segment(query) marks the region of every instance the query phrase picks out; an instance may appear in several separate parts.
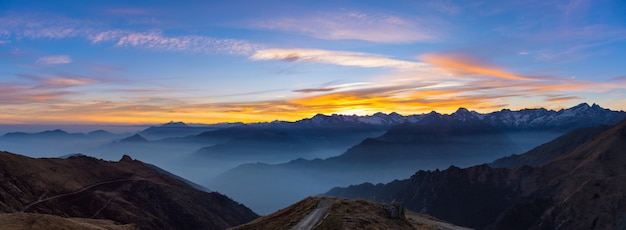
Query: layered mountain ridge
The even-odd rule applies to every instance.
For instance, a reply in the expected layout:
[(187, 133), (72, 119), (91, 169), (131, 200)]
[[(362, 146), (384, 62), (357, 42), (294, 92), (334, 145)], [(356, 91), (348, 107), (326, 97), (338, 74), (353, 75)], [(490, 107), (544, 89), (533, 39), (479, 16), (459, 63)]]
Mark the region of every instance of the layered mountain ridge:
[[(481, 114), (462, 108), (449, 115), (432, 112), (427, 114), (410, 116), (411, 122), (400, 121), (403, 117), (396, 114), (388, 115), (403, 123), (387, 128), (384, 133), (376, 137), (369, 137), (347, 149), (342, 154), (321, 159), (311, 159), (301, 158), (284, 163), (275, 164), (258, 162), (240, 165), (221, 174), (209, 182), (209, 187), (223, 191), (244, 202), (261, 213), (267, 213), (286, 204), (294, 202), (314, 192), (323, 192), (325, 186), (336, 186), (366, 182), (380, 183), (406, 177), (421, 169), (444, 169), (451, 165), (467, 167), (492, 161), (502, 157), (523, 153), (560, 135), (568, 130), (599, 124), (615, 124), (621, 118), (626, 118), (626, 113), (604, 109), (597, 105), (589, 105), (584, 103), (571, 108), (555, 111), (540, 109), (528, 109), (517, 111), (504, 110), (487, 114)], [(372, 127), (370, 123), (362, 126), (355, 125), (370, 119), (388, 117), (382, 114), (371, 116), (317, 115), (312, 119), (281, 125), (295, 127), (300, 123), (308, 127), (323, 127), (324, 119), (333, 124), (352, 123), (348, 127)], [(251, 197), (243, 192), (248, 190), (247, 185), (253, 185), (261, 191)], [(279, 193), (284, 193), (282, 202), (268, 202), (269, 197)], [(289, 186), (303, 181), (307, 182), (305, 186)], [(244, 183), (232, 184), (232, 180), (238, 180)], [(311, 130), (303, 128), (294, 130)], [(277, 181), (273, 178), (284, 178)], [(379, 120), (374, 124), (382, 124)], [(250, 128), (260, 126), (250, 125)]]
[[(513, 168), (494, 168), (487, 165), (482, 165), (466, 168), (450, 167), (445, 170), (419, 171), (408, 179), (395, 181), (385, 184), (375, 184), (368, 183), (342, 188), (334, 188), (326, 194), (333, 196), (352, 198), (358, 197), (379, 201), (395, 200), (403, 203), (410, 209), (431, 215), (456, 224), (483, 229), (624, 229), (626, 210), (626, 171), (624, 167), (626, 160), (626, 120), (611, 128), (601, 127), (594, 129), (578, 130), (528, 152), (529, 157), (536, 157), (538, 153), (548, 149), (552, 152), (545, 158), (532, 162), (532, 168), (521, 153), (520, 164)], [(588, 135), (580, 134), (587, 131)]]

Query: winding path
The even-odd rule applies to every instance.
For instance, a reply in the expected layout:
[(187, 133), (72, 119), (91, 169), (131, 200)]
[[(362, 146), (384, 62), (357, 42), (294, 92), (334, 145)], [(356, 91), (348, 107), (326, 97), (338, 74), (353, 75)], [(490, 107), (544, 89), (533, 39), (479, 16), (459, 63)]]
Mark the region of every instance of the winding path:
[(328, 210), (332, 205), (332, 202), (327, 200), (321, 200), (313, 211), (303, 218), (295, 226), (290, 229), (295, 230), (311, 230), (315, 228), (320, 222), (321, 224), (322, 217), (324, 217)]
[(38, 200), (25, 206), (20, 212), (24, 212), (34, 205), (50, 200), (60, 198), (66, 196), (74, 195), (90, 189), (94, 187), (106, 184), (121, 182), (128, 181), (134, 181), (145, 180), (143, 179), (121, 179), (117, 180), (114, 180), (102, 182), (94, 184), (84, 187), (79, 190), (72, 192), (62, 194), (53, 196), (48, 198), (42, 199), (41, 198)]

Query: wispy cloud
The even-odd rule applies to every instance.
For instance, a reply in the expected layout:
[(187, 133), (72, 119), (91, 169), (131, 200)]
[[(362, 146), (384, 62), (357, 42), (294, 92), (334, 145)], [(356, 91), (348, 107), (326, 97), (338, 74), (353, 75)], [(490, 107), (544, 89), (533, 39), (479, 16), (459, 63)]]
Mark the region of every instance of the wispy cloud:
[(224, 53), (242, 55), (246, 55), (252, 53), (256, 46), (246, 41), (234, 39), (219, 39), (202, 36), (174, 36), (172, 37), (164, 36), (161, 32), (155, 31), (150, 32), (136, 33), (128, 33), (120, 37), (115, 46), (127, 46), (159, 50), (168, 51), (187, 51), (207, 53)]
[(133, 16), (138, 16), (153, 15), (157, 13), (157, 11), (152, 9), (144, 8), (129, 7), (126, 7), (122, 8), (113, 8), (105, 9), (104, 12), (115, 15), (119, 15), (126, 16), (128, 15)]
[(487, 76), (512, 80), (531, 80), (528, 77), (521, 75), (508, 72), (489, 65), (475, 58), (466, 55), (458, 54), (426, 54), (419, 57), (421, 59), (430, 64), (438, 67), (456, 76)]
[(336, 90), (335, 88), (308, 88), (306, 89), (301, 89), (293, 90), (293, 92), (306, 93), (326, 92), (328, 92)]
[(434, 28), (442, 27), (431, 19), (428, 23), (418, 18), (406, 18), (384, 14), (374, 14), (355, 11), (341, 11), (332, 13), (321, 13), (310, 16), (297, 17), (273, 19), (252, 23), (252, 27), (264, 29), (284, 31), (292, 31), (304, 34), (315, 38), (333, 40), (359, 40), (384, 43), (405, 43), (429, 41), (433, 41), (441, 37), (441, 33)]
[[(5, 105), (15, 105), (22, 106), (28, 104), (45, 102), (49, 102), (60, 98), (67, 95), (71, 94), (71, 92), (60, 90), (49, 90), (38, 88), (34, 88), (21, 85), (9, 84), (0, 84), (0, 104)], [(26, 114), (21, 114), (21, 116), (31, 116)]]
[(55, 76), (38, 75), (26, 74), (18, 74), (19, 77), (25, 78), (33, 81), (37, 84), (32, 88), (44, 89), (65, 88), (86, 85), (94, 84), (100, 82), (97, 80), (92, 78), (84, 77)]
[(38, 16), (32, 16), (11, 15), (13, 16), (0, 17), (0, 32), (4, 34), (3, 40), (8, 42), (12, 39), (54, 39), (81, 38), (96, 44), (112, 43), (115, 47), (131, 47), (161, 51), (184, 52), (195, 52), (215, 54), (215, 53), (241, 55), (248, 55), (261, 46), (244, 40), (224, 38), (218, 38), (200, 35), (168, 35), (159, 30), (137, 31), (126, 29), (112, 29), (105, 27), (98, 23), (70, 19), (62, 17), (56, 17), (42, 18)]
[(428, 65), (418, 62), (399, 60), (383, 56), (368, 53), (341, 51), (314, 49), (265, 49), (263, 50), (257, 50), (250, 58), (253, 60), (278, 60), (290, 62), (303, 62), (329, 64), (344, 66), (352, 66), (370, 68), (388, 68), (397, 70), (412, 71), (423, 71), (428, 69)]
[(56, 65), (63, 64), (67, 64), (72, 62), (72, 59), (67, 55), (58, 55), (54, 56), (45, 56), (38, 59), (36, 61), (37, 64), (50, 65)]

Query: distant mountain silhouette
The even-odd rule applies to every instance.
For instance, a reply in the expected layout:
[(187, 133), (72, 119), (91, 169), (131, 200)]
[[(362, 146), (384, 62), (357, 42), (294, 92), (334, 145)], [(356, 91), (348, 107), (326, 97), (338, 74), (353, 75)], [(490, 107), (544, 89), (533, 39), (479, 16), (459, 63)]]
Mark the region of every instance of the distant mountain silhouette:
[(53, 158), (35, 159), (0, 151), (0, 213), (12, 213), (21, 212), (53, 215), (63, 217), (69, 217), (107, 219), (124, 224), (133, 224), (140, 229), (221, 229), (245, 223), (258, 217), (254, 212), (218, 193), (208, 193), (194, 189), (190, 185), (139, 161), (133, 160), (126, 155), (118, 162), (110, 162), (84, 156), (76, 156), (65, 159)]
[[(626, 160), (626, 121), (608, 129), (604, 127), (576, 131), (541, 146), (519, 157), (521, 166), (512, 169), (502, 168), (493, 168), (487, 165), (482, 165), (466, 168), (451, 167), (442, 171), (419, 171), (408, 179), (394, 181), (387, 184), (373, 184), (369, 183), (343, 188), (333, 188), (327, 195), (351, 198), (356, 197), (382, 201), (396, 200), (404, 203), (409, 209), (429, 214), (453, 223), (482, 229), (486, 228), (501, 229), (622, 229), (626, 228), (623, 216), (626, 211), (626, 169), (623, 164)], [(529, 158), (535, 158), (544, 150), (552, 150), (546, 162), (525, 160)], [(539, 167), (527, 166), (528, 161)], [(564, 143), (570, 143), (575, 146), (568, 146)]]
[(120, 140), (120, 142), (125, 143), (140, 143), (147, 142), (148, 140), (139, 134), (135, 134), (135, 135), (130, 136)]
[(582, 144), (591, 141), (603, 132), (611, 128), (611, 126), (604, 125), (595, 127), (583, 128), (574, 130), (547, 143), (541, 145), (523, 154), (515, 154), (507, 157), (501, 158), (489, 164), (490, 166), (494, 167), (517, 168), (525, 165), (535, 167), (543, 165), (550, 162), (560, 156), (576, 148)]
[[(452, 165), (464, 167), (490, 162), (499, 158), (525, 152), (562, 134), (568, 130), (592, 124), (614, 124), (619, 117), (626, 117), (626, 113), (603, 109), (597, 105), (590, 106), (584, 103), (574, 107), (557, 111), (551, 111), (543, 109), (528, 109), (517, 111), (505, 110), (488, 114), (481, 114), (462, 108), (447, 116), (434, 112), (421, 115), (411, 116), (412, 121), (399, 124), (391, 127), (381, 136), (366, 139), (337, 156), (321, 159), (306, 160), (302, 158), (279, 164), (257, 163), (243, 164), (219, 175), (209, 182), (209, 187), (226, 193), (264, 214), (309, 195), (336, 186), (366, 182), (380, 183), (407, 177), (421, 169), (445, 169)], [(363, 121), (357, 116), (328, 116), (316, 115), (314, 119), (285, 124), (297, 127), (300, 122), (310, 123), (316, 120), (315, 125), (324, 124), (324, 120), (331, 119), (333, 124), (344, 122), (355, 124)], [(271, 203), (268, 199), (278, 193), (285, 194)], [(253, 187), (260, 191), (251, 196), (245, 192)], [(289, 186), (304, 182), (305, 186)], [(393, 119), (402, 120), (402, 116), (397, 116)], [(241, 183), (231, 183), (237, 180)]]
[(238, 126), (243, 123), (229, 123), (208, 125), (204, 125), (192, 126), (188, 125), (183, 122), (172, 122), (174, 121), (157, 126), (153, 126), (146, 129), (138, 133), (141, 135), (152, 140), (176, 137), (183, 137), (192, 135), (196, 135), (206, 131), (210, 131), (225, 128)]
[(65, 131), (58, 129), (54, 130), (50, 130), (36, 133), (32, 133), (16, 132), (8, 133), (2, 136), (3, 139), (16, 139), (37, 138), (57, 139), (64, 138), (85, 138), (86, 136), (85, 134), (81, 133), (69, 133)]

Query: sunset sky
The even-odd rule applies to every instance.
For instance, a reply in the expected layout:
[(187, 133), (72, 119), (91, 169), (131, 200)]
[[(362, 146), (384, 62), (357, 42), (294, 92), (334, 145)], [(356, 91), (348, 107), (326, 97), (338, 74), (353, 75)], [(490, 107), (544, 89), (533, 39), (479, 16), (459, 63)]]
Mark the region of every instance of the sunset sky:
[(557, 110), (584, 102), (595, 103), (614, 110), (626, 110), (626, 0), (597, 0), (547, 1), (543, 0), (485, 1), (408, 0), (388, 1), (113, 1), (35, 1), (1, 0), (0, 8), (0, 124), (136, 124), (163, 123), (171, 120), (199, 123), (245, 121), (296, 120), (318, 114), (365, 114), (397, 112), (406, 115), (437, 111), (450, 114), (460, 106), (480, 112), (489, 112), (506, 108), (515, 109), (541, 107)]

